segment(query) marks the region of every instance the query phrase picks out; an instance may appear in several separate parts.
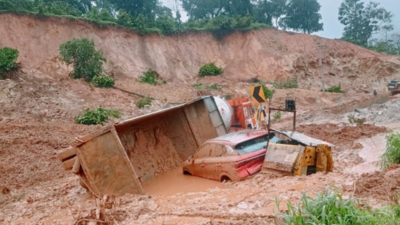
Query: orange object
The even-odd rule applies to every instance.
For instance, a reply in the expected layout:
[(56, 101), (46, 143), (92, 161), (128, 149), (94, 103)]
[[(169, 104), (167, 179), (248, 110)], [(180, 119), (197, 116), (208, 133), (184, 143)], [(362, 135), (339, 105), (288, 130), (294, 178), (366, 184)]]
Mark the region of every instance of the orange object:
[(249, 128), (251, 129), (253, 128), (255, 124), (253, 124), (252, 120), (253, 116), (253, 112), (251, 103), (248, 98), (236, 98), (234, 99), (228, 100), (228, 102), (232, 108), (233, 112), (231, 122), (231, 127), (241, 128), (245, 129)]

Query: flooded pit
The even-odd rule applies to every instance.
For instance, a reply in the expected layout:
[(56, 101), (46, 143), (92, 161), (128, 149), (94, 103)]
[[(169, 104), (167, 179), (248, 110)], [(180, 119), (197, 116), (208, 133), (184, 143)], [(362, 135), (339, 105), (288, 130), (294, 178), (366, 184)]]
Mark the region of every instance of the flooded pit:
[(156, 195), (169, 196), (179, 193), (199, 192), (206, 191), (209, 189), (218, 187), (219, 188), (225, 188), (225, 184), (218, 181), (209, 180), (207, 179), (189, 175), (183, 175), (181, 166), (167, 172), (158, 174), (158, 175), (142, 183), (144, 189), (146, 194), (152, 195)]

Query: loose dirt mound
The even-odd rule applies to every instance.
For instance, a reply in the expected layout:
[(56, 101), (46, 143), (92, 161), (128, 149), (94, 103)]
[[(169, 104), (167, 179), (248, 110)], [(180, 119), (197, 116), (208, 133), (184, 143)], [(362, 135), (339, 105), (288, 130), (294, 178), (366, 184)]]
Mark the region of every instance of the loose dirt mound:
[(342, 127), (338, 125), (334, 124), (320, 124), (316, 125), (312, 124), (313, 125), (300, 125), (296, 130), (299, 132), (304, 133), (312, 137), (320, 139), (341, 147), (346, 148), (350, 148), (353, 146), (353, 142), (358, 139), (362, 137), (370, 137), (376, 134), (386, 132), (386, 127), (379, 127), (374, 125), (368, 124), (364, 124), (360, 126), (348, 126)]
[(400, 165), (396, 165), (398, 166), (393, 166), (386, 170), (376, 172), (372, 174), (364, 174), (356, 181), (354, 186), (355, 188), (354, 193), (355, 197), (363, 198), (378, 199), (386, 201), (394, 201), (399, 200), (400, 196)]

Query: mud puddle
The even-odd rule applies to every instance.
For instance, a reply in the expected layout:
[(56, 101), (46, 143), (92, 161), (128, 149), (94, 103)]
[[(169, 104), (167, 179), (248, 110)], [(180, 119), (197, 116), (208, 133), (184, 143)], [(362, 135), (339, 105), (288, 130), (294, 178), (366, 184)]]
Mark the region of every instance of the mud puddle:
[(170, 196), (178, 193), (182, 193), (197, 192), (206, 191), (211, 188), (225, 188), (225, 184), (220, 182), (194, 176), (188, 175), (183, 175), (181, 166), (164, 173), (162, 173), (142, 183), (142, 185), (146, 193), (150, 195), (155, 195)]
[(344, 171), (350, 173), (355, 173), (359, 174), (366, 173), (371, 173), (376, 171), (380, 169), (379, 163), (380, 157), (384, 152), (386, 148), (386, 134), (379, 134), (369, 138), (365, 138), (361, 139), (357, 142), (361, 144), (363, 147), (358, 154), (364, 161), (364, 162)]

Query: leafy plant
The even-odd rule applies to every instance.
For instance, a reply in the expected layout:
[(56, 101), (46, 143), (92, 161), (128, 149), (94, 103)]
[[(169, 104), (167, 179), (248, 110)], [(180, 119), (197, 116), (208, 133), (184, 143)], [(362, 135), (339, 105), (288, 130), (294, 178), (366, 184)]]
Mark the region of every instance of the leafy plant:
[(213, 63), (209, 63), (211, 64), (207, 64), (201, 67), (199, 71), (199, 75), (202, 77), (207, 76), (214, 76), (219, 75), (223, 73), (223, 69), (218, 67)]
[(366, 120), (366, 118), (358, 118), (353, 114), (351, 114), (347, 116), (348, 118), (348, 122), (349, 120), (350, 124), (357, 124), (355, 125), (360, 126), (364, 124)]
[(18, 65), (16, 62), (15, 62), (18, 57), (19, 54), (18, 50), (6, 47), (5, 47), (1, 49), (0, 50), (0, 79), (1, 79), (5, 78), (5, 73), (10, 71), (19, 66)]
[(265, 98), (268, 99), (272, 99), (273, 96), (275, 92), (275, 90), (271, 90), (266, 87), (265, 83), (261, 82), (257, 83), (260, 84), (263, 90)]
[(142, 108), (146, 106), (147, 105), (149, 105), (150, 107), (152, 100), (150, 97), (146, 97), (145, 99), (140, 99), (136, 104), (137, 107), (141, 109)]
[(398, 133), (392, 133), (386, 137), (387, 141), (386, 142), (386, 149), (384, 153), (381, 157), (381, 167), (383, 168), (387, 168), (393, 164), (400, 164), (400, 134)]
[[(341, 224), (344, 225), (362, 225), (366, 224), (373, 225), (387, 224), (393, 225), (398, 224), (399, 219), (400, 219), (396, 213), (398, 206), (394, 206), (373, 210), (366, 208), (359, 208), (357, 199), (351, 198), (347, 199), (343, 198), (340, 194), (327, 188), (324, 193), (318, 193), (315, 199), (308, 196), (304, 191), (296, 207), (289, 201), (287, 204), (287, 213), (283, 216), (287, 225), (306, 225), (310, 224), (327, 225)], [(277, 205), (279, 209), (279, 202), (276, 201)]]
[(194, 86), (195, 88), (202, 89), (204, 88), (204, 85), (201, 83), (196, 83)]
[(97, 109), (93, 110), (86, 110), (83, 114), (76, 117), (75, 119), (76, 123), (90, 125), (103, 124), (104, 121), (108, 120), (110, 115), (111, 116), (117, 118), (119, 117), (119, 112), (115, 110), (111, 110), (105, 109), (100, 106)]
[(273, 115), (273, 120), (275, 121), (281, 119), (281, 113), (282, 112), (278, 111)]
[(330, 92), (339, 93), (343, 93), (345, 92), (341, 89), (341, 85), (340, 84), (337, 86), (333, 86), (329, 88), (325, 89), (325, 92)]
[(92, 80), (93, 85), (97, 87), (102, 87), (106, 88), (114, 86), (115, 82), (113, 78), (109, 76), (95, 76)]
[(73, 64), (74, 70), (71, 77), (75, 79), (84, 78), (86, 82), (90, 82), (95, 76), (99, 76), (102, 71), (102, 64), (105, 59), (104, 59), (101, 51), (95, 50), (94, 40), (88, 40), (87, 38), (79, 39), (75, 39), (75, 38), (60, 45), (60, 49), (59, 49), (61, 56), (61, 60), (65, 62), (69, 65)]
[(280, 82), (278, 81), (274, 81), (273, 83), (273, 87), (277, 89), (285, 89), (294, 88), (298, 88), (298, 83), (296, 79), (288, 79)]
[(147, 71), (143, 73), (143, 74), (140, 78), (140, 82), (143, 83), (147, 83), (153, 85), (157, 85), (158, 83), (157, 81), (159, 76), (156, 71), (151, 70), (153, 69), (148, 69)]
[(206, 87), (209, 89), (212, 89), (219, 90), (222, 88), (217, 84), (213, 84)]

